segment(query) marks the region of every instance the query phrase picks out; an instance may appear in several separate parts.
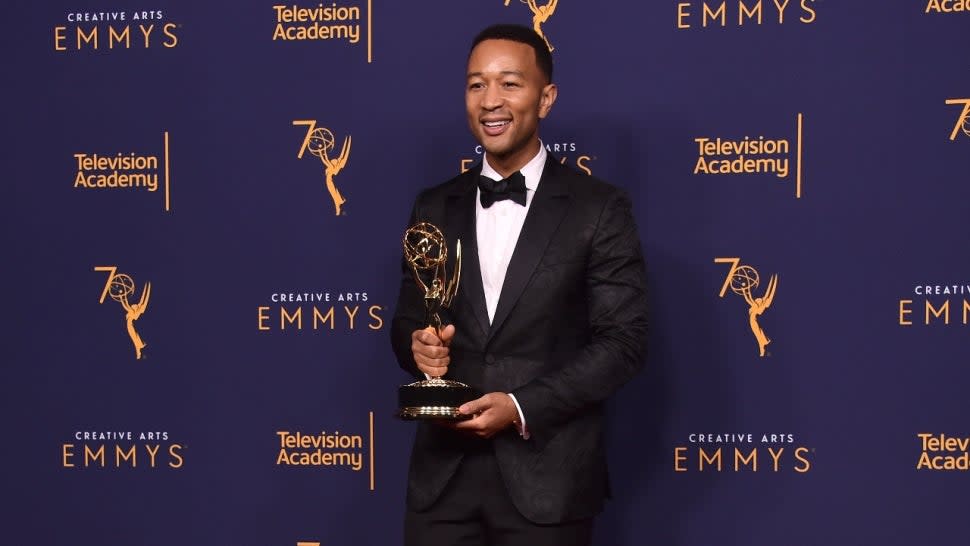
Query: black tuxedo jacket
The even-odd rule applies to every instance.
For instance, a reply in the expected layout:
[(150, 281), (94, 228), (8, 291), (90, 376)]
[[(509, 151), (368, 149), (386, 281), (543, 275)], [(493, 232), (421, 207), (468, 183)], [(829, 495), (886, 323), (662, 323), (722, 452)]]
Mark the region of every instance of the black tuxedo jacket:
[[(449, 242), (449, 261), (453, 260), (455, 240), (462, 240), (462, 279), (448, 317), (455, 327), (448, 377), (484, 391), (513, 393), (522, 408), (532, 438), (524, 441), (511, 426), (491, 440), (507, 489), (516, 507), (527, 518), (542, 525), (593, 516), (601, 510), (608, 488), (602, 425), (604, 400), (642, 368), (647, 330), (646, 282), (642, 254), (629, 200), (621, 190), (561, 165), (550, 153), (511, 259), (492, 324), (488, 320), (477, 251), (475, 199), (481, 165), (418, 195), (410, 222), (427, 221), (439, 227)], [(410, 508), (419, 511), (429, 508), (442, 492), (467, 450), (476, 449), (478, 440), (423, 421), (418, 426), (411, 459), (407, 497)], [(421, 378), (411, 353), (411, 333), (424, 326), (423, 292), (416, 286), (409, 266), (402, 264), (401, 288), (391, 330), (393, 349), (402, 368)]]

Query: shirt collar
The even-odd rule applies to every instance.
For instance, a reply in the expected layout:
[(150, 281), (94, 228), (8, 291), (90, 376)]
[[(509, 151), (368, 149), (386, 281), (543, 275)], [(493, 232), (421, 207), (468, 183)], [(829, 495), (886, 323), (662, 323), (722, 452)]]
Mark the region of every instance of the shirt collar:
[[(527, 189), (533, 192), (537, 189), (543, 171), (547, 156), (547, 150), (540, 139), (540, 150), (529, 162), (520, 169), (525, 179), (525, 184)], [(503, 177), (492, 168), (488, 162), (487, 153), (483, 153), (483, 157), (481, 174), (495, 180), (501, 180)]]

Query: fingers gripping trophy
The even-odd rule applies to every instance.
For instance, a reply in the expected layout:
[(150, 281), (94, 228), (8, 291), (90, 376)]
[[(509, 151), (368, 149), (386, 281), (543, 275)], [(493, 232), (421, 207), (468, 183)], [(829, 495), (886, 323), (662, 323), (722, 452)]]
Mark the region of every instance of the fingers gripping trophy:
[[(434, 225), (426, 222), (420, 222), (407, 229), (403, 238), (404, 256), (413, 273), (416, 284), (423, 291), (425, 308), (425, 326), (432, 328), (440, 336), (442, 326), (439, 312), (450, 307), (459, 285), (461, 265), (461, 242), (457, 240), (453, 270), (450, 279), (447, 272), (448, 250), (447, 242), (441, 231)], [(425, 375), (427, 379), (399, 387), (399, 417), (406, 419), (462, 419), (470, 417), (460, 413), (457, 407), (480, 396), (476, 390), (460, 382)]]

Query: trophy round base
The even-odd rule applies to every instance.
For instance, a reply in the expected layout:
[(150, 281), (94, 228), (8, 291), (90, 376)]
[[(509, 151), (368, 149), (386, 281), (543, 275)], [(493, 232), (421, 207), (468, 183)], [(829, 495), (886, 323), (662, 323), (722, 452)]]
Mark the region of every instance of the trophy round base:
[(442, 419), (451, 420), (461, 420), (471, 418), (471, 415), (462, 414), (457, 410), (462, 404), (480, 397), (481, 393), (475, 389), (457, 381), (446, 380), (439, 378), (432, 378), (399, 387), (399, 410), (397, 416), (406, 420)]
[(444, 406), (421, 406), (419, 407), (405, 407), (400, 409), (397, 415), (400, 418), (406, 420), (425, 420), (423, 419), (437, 420), (441, 419), (448, 420), (463, 420), (471, 418), (473, 416), (462, 414), (458, 411), (458, 407)]

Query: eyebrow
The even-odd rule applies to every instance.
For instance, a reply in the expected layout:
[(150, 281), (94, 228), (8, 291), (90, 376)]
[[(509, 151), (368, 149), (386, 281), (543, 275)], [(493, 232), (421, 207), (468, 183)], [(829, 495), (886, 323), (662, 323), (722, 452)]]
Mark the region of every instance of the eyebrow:
[[(501, 71), (500, 74), (503, 75), (512, 75), (522, 77), (524, 77), (524, 73), (520, 71), (514, 70), (509, 70), (505, 71)], [(480, 77), (484, 74), (481, 72), (472, 72), (467, 74), (466, 78)]]

